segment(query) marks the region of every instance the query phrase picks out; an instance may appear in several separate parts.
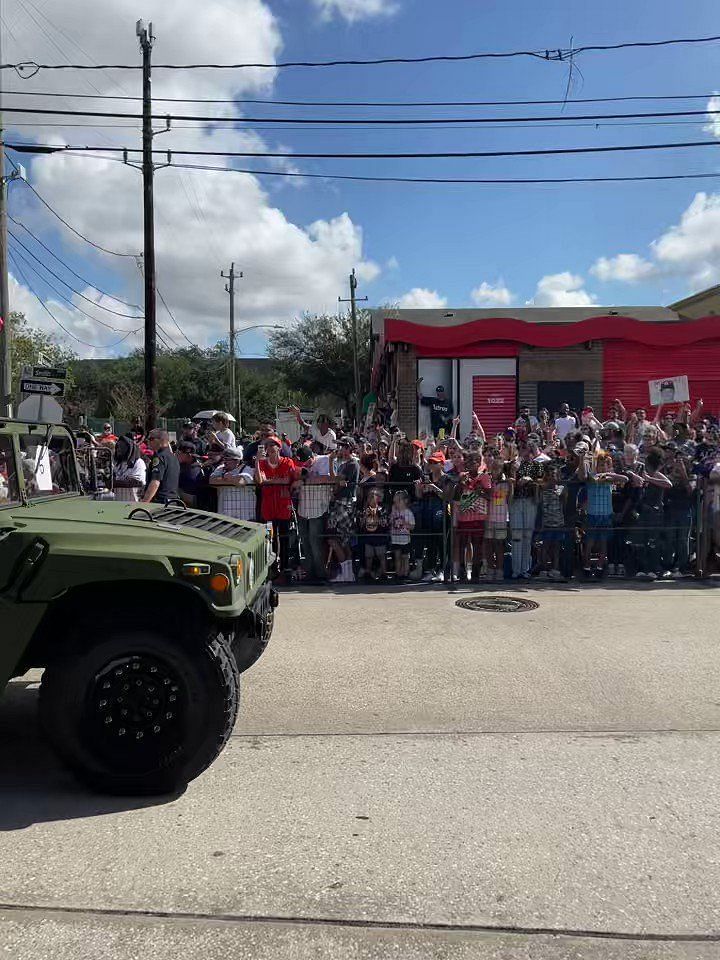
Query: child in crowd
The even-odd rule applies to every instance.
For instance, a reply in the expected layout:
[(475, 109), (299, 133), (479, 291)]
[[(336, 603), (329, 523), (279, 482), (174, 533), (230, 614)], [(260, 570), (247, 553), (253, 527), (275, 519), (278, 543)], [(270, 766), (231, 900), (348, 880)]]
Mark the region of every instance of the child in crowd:
[(540, 523), (542, 546), (540, 561), (541, 571), (539, 575), (542, 578), (548, 577), (555, 580), (563, 579), (560, 569), (560, 549), (565, 538), (564, 525), (564, 512), (566, 489), (559, 481), (559, 468), (553, 463), (546, 463), (543, 467), (543, 471), (540, 487), (541, 498), (540, 502), (541, 512)]
[(397, 490), (393, 497), (393, 505), (390, 517), (391, 541), (394, 554), (396, 575), (398, 579), (408, 578), (409, 574), (411, 534), (415, 526), (415, 516), (409, 508), (409, 496), (404, 490)]
[(592, 575), (591, 562), (594, 554), (596, 557), (596, 567), (597, 575), (602, 576), (605, 571), (607, 560), (607, 545), (612, 532), (613, 513), (612, 496), (613, 484), (624, 484), (627, 480), (626, 475), (614, 473), (612, 455), (603, 450), (596, 452), (594, 469), (588, 472), (586, 457), (582, 458), (578, 474), (580, 478), (586, 480), (587, 514), (587, 525), (585, 542), (583, 552), (583, 574), (588, 577)]
[(453, 560), (453, 580), (459, 579), (462, 565), (467, 571), (468, 559), (471, 567), (471, 577), (476, 580), (480, 580), (486, 520), (492, 480), (485, 470), (482, 454), (470, 450), (465, 457), (466, 472), (460, 475), (455, 494), (455, 515), (456, 523), (455, 554)]
[(486, 462), (492, 484), (485, 530), (485, 545), (489, 580), (500, 581), (504, 579), (504, 562), (507, 539), (507, 528), (509, 517), (508, 505), (513, 485), (506, 471), (506, 466), (498, 448), (488, 448)]
[[(389, 520), (387, 511), (383, 504), (383, 491), (377, 488), (372, 488), (367, 493), (364, 506), (358, 515), (358, 524), (361, 541), (364, 547), (364, 561), (366, 574), (376, 581), (386, 576), (386, 557), (388, 542), (388, 534)], [(379, 574), (374, 571), (374, 561), (378, 560)]]

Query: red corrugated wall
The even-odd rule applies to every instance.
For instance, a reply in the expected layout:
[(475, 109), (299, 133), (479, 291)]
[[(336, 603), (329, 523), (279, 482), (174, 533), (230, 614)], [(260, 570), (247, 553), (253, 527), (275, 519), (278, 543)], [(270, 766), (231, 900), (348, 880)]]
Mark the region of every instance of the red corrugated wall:
[(648, 380), (688, 375), (691, 403), (703, 398), (706, 411), (716, 416), (720, 410), (720, 340), (709, 340), (683, 346), (665, 347), (647, 346), (620, 341), (607, 341), (604, 345), (603, 374), (603, 414), (607, 413), (608, 408), (613, 399), (619, 398), (629, 410), (642, 406), (650, 410)]
[(473, 380), (473, 408), (489, 438), (500, 432), (513, 423), (517, 416), (516, 400), (517, 382), (516, 378), (511, 376), (475, 376)]

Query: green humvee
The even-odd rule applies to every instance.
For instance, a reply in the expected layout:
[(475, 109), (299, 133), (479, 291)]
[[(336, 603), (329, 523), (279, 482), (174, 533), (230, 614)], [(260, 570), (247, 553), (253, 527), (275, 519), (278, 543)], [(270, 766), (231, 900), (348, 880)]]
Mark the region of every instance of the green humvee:
[(0, 419), (0, 689), (31, 668), (44, 668), (39, 700), (42, 725), (58, 753), (81, 779), (98, 789), (115, 793), (163, 793), (177, 790), (208, 767), (222, 750), (237, 718), (240, 674), (259, 658), (271, 637), (277, 595), (266, 578), (273, 559), (264, 527), (184, 507), (180, 501), (148, 505), (88, 499), (79, 485), (74, 436), (67, 427)]

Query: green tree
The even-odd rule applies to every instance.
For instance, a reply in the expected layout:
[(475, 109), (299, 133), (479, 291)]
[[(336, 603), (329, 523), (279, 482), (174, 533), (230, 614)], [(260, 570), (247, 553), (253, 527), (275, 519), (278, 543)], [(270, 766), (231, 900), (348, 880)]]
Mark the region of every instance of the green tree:
[[(317, 315), (305, 314), (291, 326), (272, 333), (269, 343), (269, 356), (276, 360), (291, 388), (301, 391), (311, 398), (327, 396), (341, 402), (348, 411), (354, 408), (354, 384), (352, 326), (349, 315)], [(358, 311), (358, 347), (361, 388), (361, 394), (367, 391), (370, 379), (370, 370), (367, 362), (371, 339), (370, 315), (368, 311)]]

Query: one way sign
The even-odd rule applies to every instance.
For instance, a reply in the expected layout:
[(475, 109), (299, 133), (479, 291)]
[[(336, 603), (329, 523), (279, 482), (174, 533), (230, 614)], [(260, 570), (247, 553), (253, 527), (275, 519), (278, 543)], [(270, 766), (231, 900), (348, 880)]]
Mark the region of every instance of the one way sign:
[(60, 397), (64, 396), (65, 390), (65, 381), (47, 381), (23, 379), (20, 383), (21, 393), (45, 395), (53, 397)]

